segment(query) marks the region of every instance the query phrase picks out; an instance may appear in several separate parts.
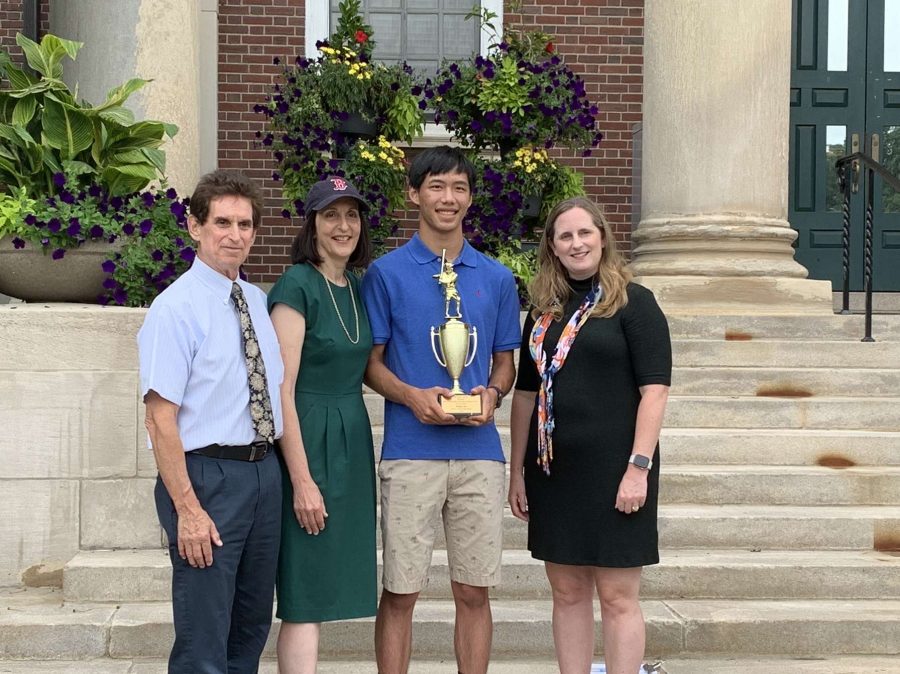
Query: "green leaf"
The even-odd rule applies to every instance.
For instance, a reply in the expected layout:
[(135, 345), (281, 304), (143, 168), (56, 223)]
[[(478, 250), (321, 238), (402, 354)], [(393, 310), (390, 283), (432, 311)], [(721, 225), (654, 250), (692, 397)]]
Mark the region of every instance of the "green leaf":
[(161, 174), (165, 172), (166, 162), (166, 156), (164, 151), (158, 149), (148, 148), (143, 148), (141, 152), (146, 158), (157, 170)]
[(16, 41), (24, 53), (29, 66), (46, 77), (57, 79), (62, 79), (62, 69), (61, 60), (67, 55), (74, 60), (83, 43), (63, 39), (51, 34), (44, 35), (39, 45), (19, 32), (16, 37)]
[(142, 88), (152, 80), (146, 80), (138, 78), (134, 78), (121, 85), (110, 90), (104, 103), (92, 109), (96, 112), (113, 108), (120, 107), (132, 94)]
[(65, 172), (66, 173), (73, 176), (85, 175), (95, 173), (95, 169), (89, 164), (81, 161), (73, 160), (66, 160), (62, 162), (62, 166)]
[(32, 120), (37, 107), (37, 99), (33, 96), (27, 96), (19, 100), (15, 106), (12, 113), (12, 124), (24, 127)]
[(6, 68), (6, 74), (12, 88), (17, 90), (21, 89), (25, 89), (39, 81), (40, 79), (23, 70), (10, 64)]
[(101, 178), (103, 183), (108, 186), (111, 195), (127, 194), (141, 190), (150, 182), (157, 178), (155, 169), (151, 166), (130, 164), (110, 167), (103, 171)]
[(118, 106), (105, 109), (99, 111), (99, 117), (106, 122), (112, 123), (124, 127), (131, 126), (134, 122), (134, 115), (129, 109)]
[(45, 100), (43, 118), (44, 136), (48, 144), (52, 147), (61, 150), (65, 158), (72, 158), (79, 152), (90, 147), (93, 141), (93, 126), (88, 116), (79, 110), (59, 103), (48, 96)]
[(178, 132), (179, 128), (177, 125), (170, 123), (162, 123), (166, 134), (169, 138), (173, 138)]

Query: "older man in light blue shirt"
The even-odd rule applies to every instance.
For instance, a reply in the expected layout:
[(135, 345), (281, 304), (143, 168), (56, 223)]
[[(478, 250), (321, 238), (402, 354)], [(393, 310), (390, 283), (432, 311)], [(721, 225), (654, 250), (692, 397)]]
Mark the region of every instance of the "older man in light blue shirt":
[(158, 517), (168, 536), (173, 571), (172, 592), (176, 639), (169, 660), (169, 673), (240, 674), (255, 672), (269, 631), (280, 534), (281, 478), (273, 442), (283, 433), (279, 388), (284, 373), (278, 343), (268, 315), (264, 293), (238, 277), (252, 245), (260, 221), (261, 197), (258, 187), (242, 176), (218, 170), (202, 178), (190, 200), (189, 233), (197, 243), (197, 256), (191, 268), (153, 302), (138, 336), (141, 389), (146, 407), (146, 422), (159, 473), (155, 491)]

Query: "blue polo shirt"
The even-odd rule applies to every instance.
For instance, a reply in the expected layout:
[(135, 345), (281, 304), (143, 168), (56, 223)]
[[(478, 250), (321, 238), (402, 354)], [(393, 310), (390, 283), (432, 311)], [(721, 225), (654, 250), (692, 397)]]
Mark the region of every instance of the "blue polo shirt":
[[(440, 272), (441, 258), (427, 248), (416, 233), (408, 243), (375, 261), (363, 279), (362, 292), (372, 329), (374, 344), (385, 344), (384, 363), (402, 382), (421, 388), (452, 385), (449, 374), (435, 359), (430, 343), (430, 329), (446, 322), (443, 290), (434, 276)], [(520, 343), (519, 304), (516, 286), (511, 272), (498, 262), (480, 253), (465, 242), (461, 253), (454, 263), (463, 321), (477, 328), (477, 350), (472, 364), (464, 370), (459, 382), (464, 391), (488, 383), (492, 353), (516, 350)], [(493, 423), (480, 427), (423, 425), (405, 405), (386, 401), (382, 459), (485, 460), (504, 461), (499, 435)]]

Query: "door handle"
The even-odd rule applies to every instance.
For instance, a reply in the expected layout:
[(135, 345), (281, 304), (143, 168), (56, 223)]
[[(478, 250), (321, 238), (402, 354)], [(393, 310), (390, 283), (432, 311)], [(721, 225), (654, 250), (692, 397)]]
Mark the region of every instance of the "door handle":
[(871, 156), (874, 161), (880, 163), (880, 137), (878, 133), (873, 133), (871, 137)]
[[(851, 165), (851, 185), (852, 193), (857, 193), (859, 188), (859, 184), (860, 164), (859, 160), (854, 160)], [(860, 152), (860, 134), (855, 133), (851, 135), (851, 155)]]

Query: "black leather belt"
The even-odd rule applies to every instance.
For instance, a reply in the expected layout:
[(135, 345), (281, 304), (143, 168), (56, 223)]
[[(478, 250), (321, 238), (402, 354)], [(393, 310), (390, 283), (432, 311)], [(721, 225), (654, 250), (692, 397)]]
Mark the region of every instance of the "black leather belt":
[(212, 458), (247, 461), (252, 462), (262, 460), (268, 453), (274, 449), (273, 445), (265, 441), (260, 441), (246, 445), (222, 445), (214, 444), (194, 450), (188, 453), (198, 454)]

